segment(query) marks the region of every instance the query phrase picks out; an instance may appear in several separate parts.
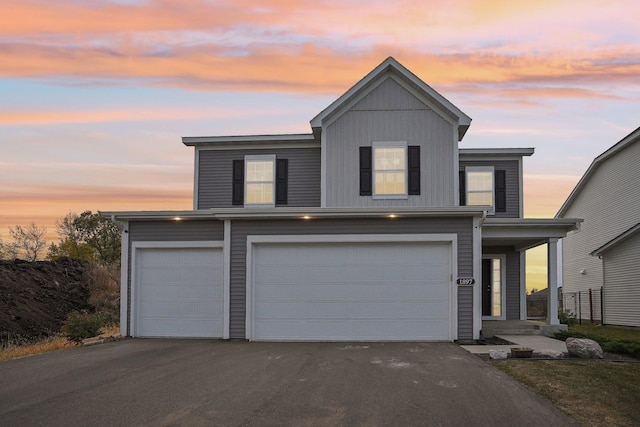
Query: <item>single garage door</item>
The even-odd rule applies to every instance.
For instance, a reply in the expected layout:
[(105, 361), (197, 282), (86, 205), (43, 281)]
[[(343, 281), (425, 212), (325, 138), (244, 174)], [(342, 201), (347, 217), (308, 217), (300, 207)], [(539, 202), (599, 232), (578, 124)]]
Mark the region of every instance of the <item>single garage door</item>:
[(254, 245), (252, 254), (253, 274), (252, 305), (253, 339), (260, 340), (452, 340), (451, 331), (451, 244), (415, 242), (370, 243), (307, 243)]
[(146, 337), (223, 337), (223, 261), (222, 250), (218, 248), (140, 248), (136, 250), (135, 312), (135, 336)]

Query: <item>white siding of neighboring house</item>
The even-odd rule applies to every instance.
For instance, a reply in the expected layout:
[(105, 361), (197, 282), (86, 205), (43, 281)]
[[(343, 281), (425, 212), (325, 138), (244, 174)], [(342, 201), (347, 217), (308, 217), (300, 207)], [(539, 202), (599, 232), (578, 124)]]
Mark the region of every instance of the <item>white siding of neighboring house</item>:
[[(455, 198), (454, 177), (458, 175), (454, 158), (457, 148), (454, 138), (454, 125), (425, 104), (393, 78), (388, 78), (327, 127), (325, 136), (326, 140), (326, 207), (335, 207), (420, 206), (424, 207), (453, 206)], [(399, 200), (381, 200), (359, 195), (359, 146), (370, 146), (377, 141), (406, 141), (407, 145), (421, 145), (421, 195)]]
[(604, 311), (605, 317), (604, 322), (608, 324), (621, 325), (640, 327), (640, 234), (636, 234), (607, 251), (603, 254), (606, 285), (604, 289)]
[[(563, 242), (563, 284), (565, 293), (600, 288), (603, 283), (603, 275), (602, 260), (589, 254), (640, 221), (640, 173), (638, 167), (640, 163), (640, 143), (634, 143), (600, 164), (572, 204), (562, 216), (568, 218), (583, 218), (584, 220), (579, 231), (570, 232)], [(585, 274), (580, 274), (583, 269)]]

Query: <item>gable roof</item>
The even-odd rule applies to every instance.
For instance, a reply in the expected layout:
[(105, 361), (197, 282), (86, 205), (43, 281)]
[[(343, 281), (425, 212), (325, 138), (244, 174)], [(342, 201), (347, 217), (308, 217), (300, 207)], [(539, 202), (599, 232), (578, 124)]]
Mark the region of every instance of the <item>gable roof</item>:
[(597, 249), (590, 253), (590, 255), (595, 256), (599, 256), (603, 253), (612, 248), (618, 245), (640, 231), (640, 223), (638, 223), (622, 233), (603, 245)]
[(325, 120), (346, 105), (349, 101), (362, 94), (367, 93), (371, 86), (375, 84), (382, 75), (389, 73), (398, 77), (416, 90), (443, 113), (445, 113), (458, 123), (458, 141), (462, 140), (471, 122), (471, 118), (464, 113), (449, 101), (432, 88), (392, 57), (389, 57), (370, 72), (352, 87), (311, 120), (311, 126), (316, 133), (322, 126)]
[(556, 217), (563, 217), (572, 204), (600, 165), (629, 146), (639, 141), (640, 141), (640, 126), (617, 143), (600, 155), (594, 159), (589, 167), (568, 197), (556, 215)]

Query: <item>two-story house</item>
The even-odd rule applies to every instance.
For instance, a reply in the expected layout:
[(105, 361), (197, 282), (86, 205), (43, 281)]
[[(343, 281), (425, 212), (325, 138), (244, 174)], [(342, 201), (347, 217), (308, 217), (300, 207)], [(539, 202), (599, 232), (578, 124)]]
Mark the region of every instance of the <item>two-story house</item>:
[[(126, 335), (156, 337), (210, 337), (255, 340), (471, 340), (480, 338), (483, 320), (526, 319), (524, 250), (546, 243), (549, 247), (549, 283), (555, 292), (557, 240), (578, 226), (578, 219), (523, 219), (522, 158), (533, 154), (533, 148), (459, 149), (472, 119), (391, 57), (387, 59), (311, 120), (310, 134), (184, 137), (182, 143), (195, 149), (194, 207), (191, 211), (104, 212), (126, 224), (123, 235), (121, 330)], [(554, 305), (547, 322), (558, 324)]]

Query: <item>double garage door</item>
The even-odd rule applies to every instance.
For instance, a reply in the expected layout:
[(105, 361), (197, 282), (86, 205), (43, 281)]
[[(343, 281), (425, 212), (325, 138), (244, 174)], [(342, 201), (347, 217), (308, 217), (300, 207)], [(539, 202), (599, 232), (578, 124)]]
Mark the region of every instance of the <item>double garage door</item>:
[(247, 328), (250, 339), (261, 340), (451, 340), (451, 245), (439, 243), (367, 243), (322, 243), (272, 244), (254, 245), (252, 253), (253, 268), (248, 301), (249, 306)]
[[(450, 242), (288, 242), (284, 243), (265, 242), (248, 246), (246, 304), (246, 338), (253, 340), (447, 340), (452, 340), (452, 248)], [(134, 332), (136, 336), (163, 337), (223, 337), (225, 325), (224, 281), (222, 248), (141, 248), (136, 251), (135, 276)]]

